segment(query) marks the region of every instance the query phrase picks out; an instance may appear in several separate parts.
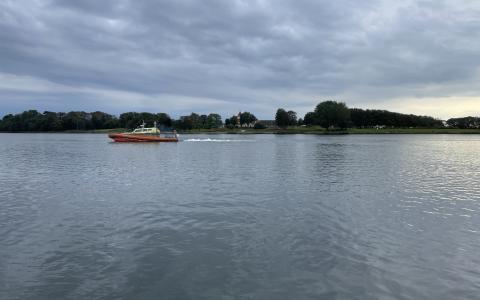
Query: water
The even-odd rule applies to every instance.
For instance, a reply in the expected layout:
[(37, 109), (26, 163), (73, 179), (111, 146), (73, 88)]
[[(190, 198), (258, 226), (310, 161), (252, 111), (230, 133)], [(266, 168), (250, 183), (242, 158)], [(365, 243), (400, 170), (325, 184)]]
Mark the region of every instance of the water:
[(0, 134), (0, 299), (478, 299), (480, 292), (480, 135), (361, 135), (327, 136), (287, 135), (213, 135), (181, 136), (186, 141), (175, 144), (113, 144), (104, 135), (76, 134)]

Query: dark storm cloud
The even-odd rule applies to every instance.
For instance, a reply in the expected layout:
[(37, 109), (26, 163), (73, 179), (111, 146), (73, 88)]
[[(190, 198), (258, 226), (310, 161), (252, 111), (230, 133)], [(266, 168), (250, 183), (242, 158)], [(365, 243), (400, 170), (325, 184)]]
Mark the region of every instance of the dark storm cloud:
[(3, 112), (34, 107), (41, 109), (108, 109), (114, 113), (134, 109), (164, 110), (177, 114), (190, 111), (217, 111), (230, 114), (239, 109), (254, 111), (264, 117), (271, 117), (272, 112), (279, 106), (296, 109), (303, 113), (321, 99), (334, 98), (345, 101), (352, 105), (388, 105), (389, 101), (404, 101), (423, 98), (455, 96), (476, 97), (480, 89), (475, 83), (478, 78), (480, 21), (480, 6), (468, 1), (405, 1), (399, 4), (395, 1), (312, 1), (223, 1), (219, 0), (197, 1), (92, 1), (57, 0), (53, 1), (7, 1), (0, 3), (0, 70), (4, 84), (0, 84), (0, 105)]

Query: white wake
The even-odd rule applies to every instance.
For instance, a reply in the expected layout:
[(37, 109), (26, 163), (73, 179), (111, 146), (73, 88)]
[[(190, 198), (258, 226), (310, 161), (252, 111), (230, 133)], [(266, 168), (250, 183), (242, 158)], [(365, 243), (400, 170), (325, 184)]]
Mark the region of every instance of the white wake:
[(210, 139), (212, 138), (198, 139), (193, 138), (191, 139), (187, 139), (182, 141), (189, 142), (252, 142), (255, 140), (249, 140), (231, 139)]

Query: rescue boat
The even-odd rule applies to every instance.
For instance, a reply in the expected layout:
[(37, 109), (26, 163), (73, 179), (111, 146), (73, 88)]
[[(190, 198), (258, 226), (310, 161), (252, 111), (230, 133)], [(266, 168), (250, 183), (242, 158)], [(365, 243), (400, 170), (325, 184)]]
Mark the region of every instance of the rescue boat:
[(161, 132), (157, 127), (155, 122), (154, 127), (145, 127), (145, 123), (144, 123), (131, 132), (118, 133), (114, 133), (107, 135), (116, 142), (178, 142), (178, 136), (175, 130), (172, 132)]

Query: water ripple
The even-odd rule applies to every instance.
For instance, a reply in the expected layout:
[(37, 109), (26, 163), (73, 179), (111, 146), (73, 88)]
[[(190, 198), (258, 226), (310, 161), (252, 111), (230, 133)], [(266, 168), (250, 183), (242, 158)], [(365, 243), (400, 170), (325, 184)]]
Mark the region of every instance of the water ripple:
[(474, 136), (293, 136), (253, 135), (246, 138), (223, 135), (183, 137), (188, 143), (144, 145), (108, 143), (108, 139), (102, 135), (38, 134), (0, 134), (0, 285), (0, 299), (72, 299), (85, 298), (114, 299), (331, 299), (476, 299), (480, 285), (479, 232), (480, 186), (480, 139)]

